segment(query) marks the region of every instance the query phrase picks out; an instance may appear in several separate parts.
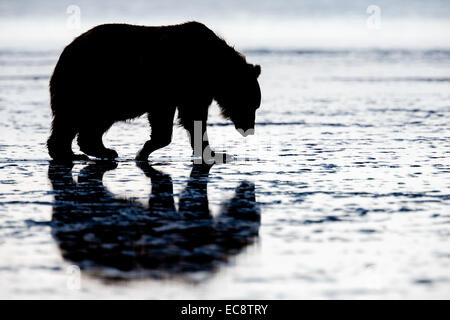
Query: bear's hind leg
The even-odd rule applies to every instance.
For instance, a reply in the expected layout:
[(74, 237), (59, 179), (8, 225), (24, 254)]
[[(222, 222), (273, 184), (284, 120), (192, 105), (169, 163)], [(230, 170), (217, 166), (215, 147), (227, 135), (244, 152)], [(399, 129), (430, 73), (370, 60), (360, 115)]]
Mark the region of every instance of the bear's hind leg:
[(114, 159), (118, 157), (116, 150), (106, 148), (103, 143), (102, 138), (103, 134), (108, 130), (111, 124), (107, 125), (100, 125), (96, 124), (91, 126), (85, 126), (81, 128), (78, 137), (78, 144), (81, 151), (87, 154), (97, 158), (108, 159)]
[(64, 118), (54, 116), (52, 124), (51, 134), (47, 142), (48, 151), (51, 158), (58, 161), (59, 160), (71, 161), (74, 160), (88, 160), (89, 158), (85, 155), (77, 155), (73, 153), (71, 146), (72, 146), (72, 142), (75, 137), (77, 133), (77, 128), (68, 120), (64, 121)]

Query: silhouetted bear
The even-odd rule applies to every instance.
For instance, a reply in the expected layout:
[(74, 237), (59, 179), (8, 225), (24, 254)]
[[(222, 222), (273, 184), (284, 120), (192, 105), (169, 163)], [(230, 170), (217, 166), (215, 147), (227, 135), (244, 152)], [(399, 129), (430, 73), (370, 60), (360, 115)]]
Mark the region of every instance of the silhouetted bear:
[(217, 101), (224, 117), (232, 120), (236, 128), (244, 135), (254, 133), (255, 113), (261, 102), (261, 93), (257, 78), (260, 73), (260, 66), (247, 63), (245, 57), (236, 51), (203, 24), (196, 22), (189, 22), (179, 25), (151, 27), (122, 24), (108, 24), (97, 26), (78, 37), (63, 50), (50, 81), (51, 106), (53, 114), (52, 131), (47, 143), (50, 156), (58, 160), (87, 159), (86, 155), (75, 155), (71, 148), (72, 141), (78, 133), (78, 143), (83, 153), (100, 158), (117, 158), (117, 152), (102, 145), (102, 135), (116, 122), (134, 118), (147, 113), (151, 128), (151, 137), (137, 155), (137, 160), (146, 160), (151, 152), (168, 145), (171, 140), (175, 109), (178, 108), (179, 122), (190, 134), (191, 144), (194, 148), (194, 121), (201, 121), (203, 141), (202, 150), (209, 146), (206, 133), (208, 108), (213, 99)]

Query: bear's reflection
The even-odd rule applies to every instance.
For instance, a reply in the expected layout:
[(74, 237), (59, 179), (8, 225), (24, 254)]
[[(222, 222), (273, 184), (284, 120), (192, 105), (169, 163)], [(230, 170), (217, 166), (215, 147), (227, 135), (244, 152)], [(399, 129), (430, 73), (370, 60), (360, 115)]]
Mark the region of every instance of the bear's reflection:
[(53, 188), (55, 197), (52, 220), (52, 233), (58, 244), (65, 259), (98, 276), (123, 278), (149, 276), (161, 277), (195, 271), (210, 271), (223, 262), (231, 255), (236, 254), (257, 237), (260, 221), (260, 214), (255, 198), (254, 184), (244, 181), (236, 188), (234, 197), (222, 205), (220, 214), (214, 218), (210, 215), (208, 203), (207, 188), (210, 166), (194, 164), (185, 190), (180, 194), (179, 209), (175, 208), (172, 180), (170, 176), (155, 169), (146, 163), (138, 165), (144, 174), (151, 179), (152, 188), (148, 208), (138, 203), (129, 200), (117, 198), (104, 187), (102, 179), (105, 172), (116, 168), (117, 164), (113, 162), (99, 161), (82, 168), (76, 184), (72, 176), (72, 165), (50, 163), (48, 175)]

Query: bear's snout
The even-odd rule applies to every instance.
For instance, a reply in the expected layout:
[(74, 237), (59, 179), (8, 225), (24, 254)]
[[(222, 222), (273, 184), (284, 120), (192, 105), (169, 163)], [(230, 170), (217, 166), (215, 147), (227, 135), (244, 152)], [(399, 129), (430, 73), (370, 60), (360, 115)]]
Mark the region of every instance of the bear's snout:
[(253, 128), (249, 128), (251, 129), (245, 129), (247, 130), (241, 129), (237, 129), (238, 132), (244, 137), (246, 137), (250, 135), (254, 135), (255, 133), (255, 129)]

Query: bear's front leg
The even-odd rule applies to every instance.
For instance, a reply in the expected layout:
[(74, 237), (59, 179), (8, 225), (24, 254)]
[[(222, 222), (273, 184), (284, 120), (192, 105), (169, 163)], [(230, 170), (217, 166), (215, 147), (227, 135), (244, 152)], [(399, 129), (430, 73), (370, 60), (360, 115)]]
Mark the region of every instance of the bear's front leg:
[(149, 156), (151, 152), (155, 150), (151, 145), (151, 140), (148, 140), (141, 149), (140, 149), (135, 158), (135, 160), (140, 161), (147, 161)]
[(180, 124), (188, 131), (190, 142), (193, 152), (194, 160), (194, 164), (208, 164), (229, 162), (227, 161), (231, 159), (227, 154), (214, 152), (211, 148), (209, 142), (207, 130), (207, 120), (208, 110), (207, 106), (202, 108), (189, 108), (185, 106), (179, 108), (179, 114)]
[(151, 139), (146, 142), (142, 148), (137, 154), (135, 159), (138, 161), (147, 161), (150, 154), (154, 151), (164, 147), (170, 144), (172, 136), (173, 126), (173, 119), (175, 111), (175, 108), (169, 108), (163, 112), (159, 111), (159, 113), (152, 114), (148, 114), (148, 116), (152, 132), (151, 133)]
[(190, 139), (191, 146), (193, 151), (194, 160), (194, 164), (208, 164), (210, 165), (216, 163), (216, 164), (229, 162), (234, 158), (226, 154), (213, 151), (210, 146), (207, 131), (207, 124), (206, 120), (200, 121), (193, 121), (189, 124), (184, 126), (188, 131)]
[(207, 125), (206, 120), (191, 120), (184, 123), (183, 124), (185, 128), (188, 132), (191, 146), (192, 148), (194, 158), (195, 157), (194, 161), (199, 160), (201, 164), (203, 159), (205, 160), (214, 157), (215, 153), (211, 150), (207, 133)]
[(146, 142), (142, 148), (137, 154), (135, 159), (138, 161), (147, 161), (150, 154), (154, 151), (164, 147), (170, 144), (171, 140), (171, 133), (170, 135), (158, 136), (153, 133), (152, 134), (152, 138)]
[(188, 133), (189, 131), (191, 145), (193, 152), (194, 160), (194, 164), (206, 164), (210, 165), (214, 164), (227, 163), (232, 162), (234, 158), (226, 153), (220, 152), (216, 152), (211, 149), (209, 142), (207, 130), (207, 125), (206, 121), (195, 121), (193, 127), (189, 127)]
[(135, 160), (140, 161), (147, 161), (149, 156), (152, 152), (165, 146), (169, 144), (171, 142), (170, 141), (166, 143), (157, 143), (152, 139), (147, 141), (146, 141), (144, 145), (141, 149), (137, 154)]

